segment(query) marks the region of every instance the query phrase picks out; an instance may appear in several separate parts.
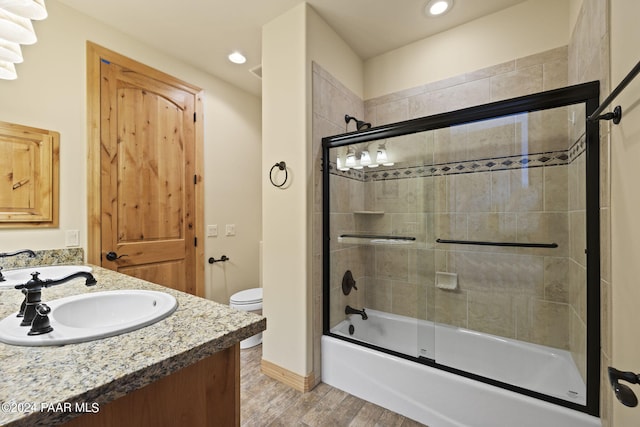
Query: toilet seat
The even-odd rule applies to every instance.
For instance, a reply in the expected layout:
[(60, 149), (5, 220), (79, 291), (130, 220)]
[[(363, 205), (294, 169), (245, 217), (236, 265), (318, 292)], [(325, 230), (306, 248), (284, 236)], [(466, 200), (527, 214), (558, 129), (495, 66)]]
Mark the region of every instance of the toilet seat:
[[(262, 304), (263, 288), (252, 288), (233, 294), (230, 299), (230, 307), (243, 311), (252, 312), (258, 314), (262, 314)], [(249, 348), (257, 345), (262, 342), (262, 332), (259, 333), (240, 342), (240, 348), (243, 349)]]
[(232, 295), (230, 299), (231, 304), (236, 305), (249, 305), (262, 303), (262, 296), (263, 292), (262, 288), (254, 288), (238, 292)]

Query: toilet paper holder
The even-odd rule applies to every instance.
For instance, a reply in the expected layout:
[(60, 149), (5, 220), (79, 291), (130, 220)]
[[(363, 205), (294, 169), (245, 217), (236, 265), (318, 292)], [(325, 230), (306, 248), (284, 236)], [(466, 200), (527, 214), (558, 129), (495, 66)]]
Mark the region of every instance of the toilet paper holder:
[(220, 259), (215, 259), (214, 257), (210, 257), (208, 260), (209, 265), (210, 264), (213, 264), (219, 262), (225, 262), (231, 259), (225, 255), (222, 255)]

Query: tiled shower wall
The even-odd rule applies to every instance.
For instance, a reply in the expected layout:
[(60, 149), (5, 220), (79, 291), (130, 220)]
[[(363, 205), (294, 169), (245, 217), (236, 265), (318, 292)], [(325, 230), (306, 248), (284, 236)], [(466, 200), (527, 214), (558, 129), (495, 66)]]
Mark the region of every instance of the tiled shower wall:
[[(495, 159), (488, 158), (489, 149), (481, 153), (483, 159), (431, 165), (423, 161), (416, 167), (394, 167), (376, 170), (336, 172), (332, 176), (332, 242), (336, 242), (340, 233), (358, 233), (417, 237), (411, 246), (355, 246), (333, 243), (332, 263), (337, 263), (339, 272), (332, 275), (332, 299), (344, 303), (340, 286), (340, 273), (355, 264), (367, 308), (464, 327), (484, 332), (565, 349), (570, 349), (568, 272), (572, 240), (569, 228), (569, 175), (584, 147), (582, 138), (573, 145), (567, 135), (567, 108), (552, 112), (564, 118), (557, 129), (546, 128), (544, 132), (530, 134), (526, 141), (532, 154), (500, 156), (505, 153), (522, 152), (520, 130), (537, 119), (537, 114), (497, 119), (478, 124), (397, 138), (424, 147), (420, 158), (442, 158), (445, 150), (437, 148), (439, 143), (450, 144), (452, 132), (471, 146), (492, 140)], [(480, 246), (435, 244), (436, 238), (531, 243), (558, 243), (559, 247), (552, 249), (508, 248)], [(455, 291), (436, 289), (434, 280), (436, 271), (458, 273), (459, 288)], [(334, 259), (357, 247), (359, 255), (357, 264), (350, 259)], [(331, 311), (333, 325), (343, 319), (342, 306)], [(387, 148), (397, 142), (387, 139)], [(363, 209), (366, 213), (353, 212)]]
[[(566, 187), (569, 167), (566, 161), (561, 165), (543, 167), (440, 176), (433, 179), (434, 192), (426, 196), (435, 201), (434, 214), (425, 221), (427, 245), (408, 258), (415, 259), (415, 268), (423, 274), (407, 273), (422, 282), (395, 286), (387, 280), (381, 288), (391, 302), (390, 311), (405, 315), (412, 311), (420, 317), (494, 334), (565, 349), (570, 349), (569, 306), (566, 275), (569, 252), (568, 204)], [(481, 70), (365, 102), (366, 120), (378, 125), (439, 113), (567, 86), (567, 47), (562, 47)], [(566, 152), (574, 141), (568, 141), (568, 112), (564, 109), (529, 114), (526, 119), (503, 118), (491, 121), (491, 126), (472, 125), (433, 132), (433, 163), (459, 162), (525, 153)], [(557, 242), (558, 249), (517, 249), (454, 245), (431, 245), (437, 237), (448, 239), (502, 241)], [(435, 271), (457, 272), (460, 288), (454, 292), (434, 288)], [(427, 302), (415, 309), (402, 305), (399, 301), (421, 300), (424, 294)], [(376, 282), (376, 290), (366, 296), (369, 304), (383, 301)], [(520, 145), (524, 131), (528, 133), (529, 149)], [(398, 251), (394, 248), (380, 250), (385, 253)]]
[[(314, 264), (315, 348), (319, 349), (322, 330), (322, 307), (321, 220), (322, 216), (320, 143), (322, 136), (344, 133), (344, 114), (359, 116), (364, 111), (364, 118), (375, 126), (566, 86), (567, 82), (567, 48), (563, 47), (405, 91), (362, 102), (359, 98), (315, 63), (313, 70), (314, 111), (313, 133), (315, 169)], [(428, 297), (427, 292), (434, 292), (433, 284), (436, 268), (455, 262), (463, 269), (482, 262), (483, 252), (470, 252), (470, 256), (459, 254), (436, 255), (435, 249), (415, 249), (409, 254), (407, 249), (393, 248), (381, 249), (378, 255), (371, 247), (356, 245), (337, 247), (336, 230), (333, 230), (332, 246), (333, 261), (342, 264), (332, 268), (331, 320), (334, 324), (344, 317), (345, 304), (375, 307), (375, 300), (392, 306), (387, 310), (426, 318), (430, 313), (435, 314), (435, 305), (430, 311), (426, 304), (415, 309), (408, 308), (402, 301), (441, 301), (441, 321), (460, 322), (464, 316), (467, 325), (468, 308), (466, 304), (456, 304), (456, 298), (463, 298), (458, 294), (453, 293), (438, 299)], [(332, 226), (336, 229), (361, 229), (376, 221), (387, 221), (411, 228), (412, 221), (401, 216), (420, 214), (416, 212), (386, 215), (384, 219), (352, 213), (366, 208), (362, 182), (346, 177), (340, 179), (345, 190), (334, 192)], [(433, 144), (434, 162), (474, 159), (490, 153), (492, 145), (486, 136), (480, 137), (477, 144), (466, 144), (465, 137), (441, 134), (437, 139), (443, 145)], [(485, 323), (485, 330), (495, 332), (514, 329), (514, 308), (503, 310), (511, 320), (504, 321), (478, 297), (472, 305), (471, 318), (476, 323)], [(564, 125), (567, 115), (541, 113), (531, 117), (528, 124), (530, 133), (541, 135), (541, 142), (549, 123)], [(387, 280), (383, 285), (352, 293), (349, 297), (342, 295), (340, 286), (342, 275), (349, 268), (361, 286), (372, 280)], [(562, 332), (559, 337), (554, 331), (555, 320), (545, 321), (555, 340), (568, 347), (568, 332)], [(384, 278), (384, 271), (401, 277), (395, 287), (395, 298), (386, 298), (389, 290), (389, 277)], [(547, 308), (536, 311), (540, 313), (549, 312), (552, 319), (561, 317), (567, 325), (567, 310)], [(474, 185), (468, 176), (461, 175), (450, 181), (456, 185)], [(537, 263), (537, 274), (544, 274), (545, 270), (562, 270), (552, 266)], [(500, 221), (498, 215), (489, 215), (471, 220), (490, 222)], [(426, 222), (415, 217), (415, 231), (420, 233), (420, 227), (427, 229)], [(314, 355), (314, 367), (320, 378), (319, 350)], [(406, 272), (397, 270), (405, 264), (393, 262), (397, 257), (407, 261)], [(544, 185), (544, 175), (541, 168), (534, 176)], [(511, 265), (508, 254), (502, 254), (501, 264)], [(375, 265), (374, 270), (382, 273), (380, 277), (371, 276), (371, 265)], [(444, 217), (439, 217), (437, 227), (444, 228)], [(504, 172), (502, 179), (510, 183), (509, 172)], [(414, 286), (420, 275), (422, 287)], [(424, 200), (436, 200), (431, 196)]]
[[(314, 198), (312, 271), (313, 319), (313, 361), (314, 377), (318, 383), (321, 379), (321, 345), (323, 314), (322, 300), (323, 296), (322, 273), (322, 158), (321, 139), (326, 136), (339, 134), (346, 132), (344, 117), (346, 113), (359, 118), (364, 117), (364, 102), (356, 95), (321, 67), (314, 63), (312, 69), (313, 123), (312, 138), (314, 174)], [(357, 260), (359, 250), (357, 248), (347, 250), (338, 258), (355, 270), (357, 275), (357, 269), (351, 259)], [(341, 306), (344, 312), (344, 302), (333, 298), (335, 302), (331, 312), (336, 310)], [(354, 209), (360, 209), (356, 201), (350, 198), (342, 203), (349, 203), (349, 210), (354, 203)], [(354, 305), (358, 305), (361, 301), (350, 301)], [(349, 130), (355, 130), (353, 121)], [(338, 202), (332, 201), (332, 206), (338, 206)], [(356, 293), (352, 293), (351, 298), (356, 297)], [(354, 198), (358, 197), (355, 193)]]
[[(567, 48), (560, 48), (439, 82), (366, 102), (366, 119), (377, 125), (393, 122), (517, 96), (565, 86), (567, 73)], [(504, 140), (506, 134), (515, 137), (519, 127), (512, 123), (498, 123), (492, 130), (478, 129), (458, 129), (453, 132), (446, 130), (434, 133), (432, 142), (426, 141), (432, 146), (434, 163), (446, 161), (459, 161), (505, 154), (502, 146), (495, 151), (496, 132)], [(378, 221), (400, 222), (399, 217), (389, 215), (386, 219), (350, 214), (355, 210), (371, 208), (364, 205), (364, 200), (375, 200), (369, 197), (363, 198), (352, 179), (350, 186), (352, 196), (341, 196), (355, 207), (342, 212), (343, 218), (332, 220), (332, 224), (349, 228), (348, 221), (354, 221), (353, 229), (365, 227), (367, 223)], [(554, 139), (545, 134), (547, 127), (555, 125), (566, 129), (567, 115), (544, 112), (533, 116), (528, 121), (528, 131), (532, 137), (538, 136), (540, 152), (553, 149)], [(448, 180), (449, 194), (458, 185), (488, 188), (475, 180), (488, 180), (489, 174), (458, 175)], [(408, 250), (393, 248), (379, 250), (375, 271), (385, 271), (380, 265), (397, 265), (391, 259)], [(415, 286), (410, 286), (407, 279), (418, 274), (407, 266), (407, 271), (398, 271), (398, 279), (403, 280), (407, 286), (397, 286), (398, 294), (403, 293), (405, 300), (414, 299)], [(432, 266), (426, 266), (425, 276), (421, 282), (427, 284), (433, 282), (436, 256), (414, 253), (412, 257), (418, 265), (417, 260), (433, 259)], [(432, 227), (426, 226), (428, 220), (419, 220), (415, 216), (426, 212), (422, 211), (395, 213), (414, 216), (403, 223), (433, 231)], [(355, 247), (340, 248), (344, 251), (360, 252), (359, 259), (371, 260), (371, 248)], [(400, 305), (401, 298), (382, 298), (389, 305), (396, 304), (396, 312), (416, 311)], [(441, 262), (473, 263), (479, 261), (455, 256), (439, 257)], [(543, 185), (544, 175), (541, 170), (531, 169), (532, 179)], [(516, 172), (505, 172), (495, 178), (511, 184), (511, 175), (518, 177)], [(495, 214), (486, 217), (476, 216), (471, 221), (501, 221)], [(394, 210), (400, 209), (402, 204), (390, 197), (387, 204)], [(391, 186), (404, 184), (385, 182), (383, 192), (392, 194)], [(432, 216), (441, 229), (446, 220), (444, 216)], [(333, 307), (333, 313), (337, 315), (344, 306), (341, 298), (334, 298), (343, 307)], [(495, 325), (489, 330), (514, 329), (510, 326)], [(378, 296), (387, 294), (388, 284), (380, 287)], [(445, 198), (438, 198), (431, 195), (427, 200), (444, 202)], [(367, 277), (379, 278), (371, 273), (372, 269), (363, 266), (368, 273)], [(332, 282), (337, 291), (340, 277), (336, 277)], [(433, 183), (439, 188), (443, 188), (443, 179)], [(474, 134), (475, 143), (468, 143), (469, 134)], [(513, 147), (507, 154), (514, 154), (518, 149), (512, 142)], [(377, 297), (371, 291), (366, 297), (371, 299)], [(568, 339), (563, 339), (563, 347), (567, 347)], [(544, 274), (544, 264), (537, 270)], [(562, 143), (566, 151), (566, 136)], [(342, 118), (342, 110), (335, 116)], [(425, 305), (422, 316), (427, 316)], [(508, 318), (514, 318), (511, 309)], [(480, 229), (487, 229), (478, 223)], [(398, 267), (407, 263), (399, 262)], [(486, 317), (478, 314), (478, 319)], [(430, 189), (434, 185), (426, 184)], [(495, 200), (489, 204), (499, 203)]]
[[(609, 8), (609, 0), (583, 0), (581, 9), (571, 36), (569, 46), (568, 79), (569, 85), (598, 80), (600, 81), (601, 101), (609, 94), (611, 89), (610, 75)], [(611, 312), (611, 288), (612, 284), (611, 268), (610, 207), (610, 166), (609, 162), (610, 122), (600, 121), (600, 188), (601, 260), (600, 264), (601, 272), (600, 292), (601, 296), (600, 312), (601, 324), (601, 341), (600, 416), (603, 427), (613, 426), (611, 417), (613, 397), (607, 374), (607, 366), (611, 366), (612, 348), (611, 339), (612, 335)], [(580, 328), (579, 314), (578, 310), (572, 319), (573, 324)]]

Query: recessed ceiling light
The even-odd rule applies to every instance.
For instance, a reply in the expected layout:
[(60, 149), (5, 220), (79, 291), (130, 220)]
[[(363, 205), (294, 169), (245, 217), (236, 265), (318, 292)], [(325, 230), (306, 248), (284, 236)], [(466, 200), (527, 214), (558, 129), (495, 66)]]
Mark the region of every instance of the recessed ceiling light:
[(441, 15), (445, 13), (451, 9), (453, 5), (453, 0), (430, 0), (426, 5), (424, 10), (427, 16), (437, 16)]
[(237, 51), (236, 51), (228, 55), (228, 59), (232, 62), (236, 64), (244, 64), (246, 61), (246, 57), (239, 52)]

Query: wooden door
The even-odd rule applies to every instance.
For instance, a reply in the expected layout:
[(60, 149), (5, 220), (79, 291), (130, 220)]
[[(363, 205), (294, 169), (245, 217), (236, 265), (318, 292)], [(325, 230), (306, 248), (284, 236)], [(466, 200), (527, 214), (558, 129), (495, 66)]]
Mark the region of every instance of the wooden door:
[(103, 267), (186, 292), (203, 295), (197, 284), (196, 186), (199, 182), (196, 166), (196, 93), (177, 86), (171, 81), (163, 81), (161, 74), (148, 75), (144, 66), (137, 71), (127, 60), (125, 65), (101, 57), (100, 64), (100, 234), (100, 262)]

